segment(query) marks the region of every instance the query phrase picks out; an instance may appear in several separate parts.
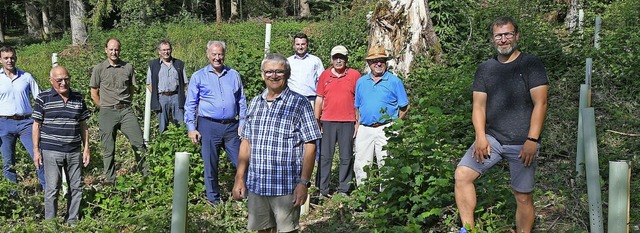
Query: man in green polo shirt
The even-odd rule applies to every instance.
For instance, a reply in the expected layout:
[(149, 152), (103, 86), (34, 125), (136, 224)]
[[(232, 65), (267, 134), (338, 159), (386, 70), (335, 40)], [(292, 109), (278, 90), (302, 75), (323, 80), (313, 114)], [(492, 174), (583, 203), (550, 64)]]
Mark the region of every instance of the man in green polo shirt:
[(119, 129), (129, 140), (133, 148), (136, 160), (138, 170), (147, 176), (148, 170), (145, 159), (145, 155), (146, 149), (143, 142), (142, 132), (138, 121), (131, 106), (134, 90), (135, 79), (133, 67), (129, 64), (119, 59), (120, 47), (120, 41), (116, 38), (109, 38), (105, 45), (105, 52), (107, 55), (107, 59), (94, 67), (92, 73), (90, 83), (92, 100), (100, 110), (98, 117), (104, 167), (104, 175), (107, 183), (111, 183), (115, 182), (115, 164), (114, 159), (116, 132)]

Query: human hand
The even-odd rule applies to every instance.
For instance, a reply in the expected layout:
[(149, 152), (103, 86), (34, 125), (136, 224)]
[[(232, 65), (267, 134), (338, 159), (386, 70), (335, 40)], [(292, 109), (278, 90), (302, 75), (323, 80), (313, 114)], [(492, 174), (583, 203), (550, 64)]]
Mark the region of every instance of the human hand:
[(84, 151), (83, 156), (83, 166), (86, 167), (89, 165), (90, 159), (90, 151), (86, 150), (88, 151)]
[(43, 165), (41, 152), (40, 151), (39, 149), (34, 149), (33, 154), (34, 152), (34, 159), (33, 157), (35, 168), (36, 166), (36, 170), (39, 170), (41, 165)]
[(236, 178), (234, 184), (232, 191), (232, 196), (234, 200), (239, 200), (237, 201), (244, 199), (246, 196), (246, 188), (244, 180), (244, 178)]
[(360, 124), (357, 122), (356, 123), (354, 126), (354, 131), (353, 138), (356, 138)]
[(474, 144), (474, 146), (472, 150), (472, 158), (475, 158), (478, 163), (483, 163), (485, 159), (486, 159), (490, 158), (491, 154), (491, 146), (488, 141), (486, 137), (481, 137), (477, 138)]
[(293, 207), (298, 207), (302, 205), (306, 202), (308, 192), (308, 188), (304, 185), (302, 184), (298, 184), (295, 189), (293, 195), (294, 198), (293, 203)]
[(196, 130), (193, 130), (188, 132), (188, 137), (191, 139), (192, 143), (196, 144), (200, 141), (201, 137), (200, 133)]
[(537, 153), (537, 143), (529, 140), (526, 140), (520, 152), (519, 157), (524, 165), (525, 167), (529, 167), (532, 163)]

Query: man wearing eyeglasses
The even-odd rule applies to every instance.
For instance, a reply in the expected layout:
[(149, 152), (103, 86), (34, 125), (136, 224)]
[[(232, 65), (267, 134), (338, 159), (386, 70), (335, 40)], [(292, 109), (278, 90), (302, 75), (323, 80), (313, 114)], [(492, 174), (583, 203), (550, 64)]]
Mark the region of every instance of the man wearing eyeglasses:
[(252, 99), (247, 111), (246, 123), (241, 134), (242, 140), (239, 157), (239, 163), (232, 192), (234, 199), (239, 200), (248, 196), (248, 229), (252, 231), (267, 232), (296, 232), (299, 228), (300, 206), (306, 202), (311, 175), (313, 170), (316, 145), (316, 140), (321, 137), (319, 128), (314, 117), (313, 109), (307, 98), (290, 90), (287, 85), (291, 73), (291, 69), (287, 60), (282, 54), (267, 54), (261, 65), (262, 76), (267, 88), (259, 95)]
[(157, 49), (160, 57), (149, 62), (149, 66), (147, 72), (147, 87), (151, 93), (151, 109), (158, 113), (159, 127), (159, 132), (162, 133), (167, 129), (169, 122), (171, 122), (178, 126), (183, 122), (184, 118), (185, 88), (188, 83), (183, 61), (172, 57), (172, 48), (171, 43), (167, 40), (160, 40)]
[[(16, 142), (18, 137), (33, 161), (32, 125), (34, 121), (31, 119), (32, 109), (30, 99), (30, 95), (35, 99), (40, 92), (40, 89), (33, 76), (29, 73), (19, 69), (15, 65), (17, 58), (15, 47), (3, 46), (0, 49), (0, 60), (2, 64), (2, 70), (0, 70), (0, 107), (0, 138), (0, 146), (3, 164), (3, 176), (13, 182), (17, 182), (17, 177), (16, 170), (12, 168), (15, 164), (15, 152)], [(41, 168), (36, 171), (41, 185), (44, 190), (45, 184), (44, 170)]]
[(321, 195), (326, 196), (330, 194), (330, 185), (331, 169), (335, 150), (336, 142), (339, 146), (339, 168), (337, 192), (343, 194), (349, 193), (353, 176), (353, 144), (355, 136), (355, 131), (358, 127), (355, 111), (354, 103), (356, 82), (360, 78), (361, 74), (355, 69), (348, 68), (348, 51), (343, 45), (337, 45), (331, 51), (332, 66), (325, 70), (320, 76), (316, 91), (315, 116), (322, 130), (323, 139), (321, 142), (319, 169), (320, 178), (319, 185)]
[(67, 174), (69, 189), (67, 212), (65, 222), (72, 224), (78, 221), (82, 194), (82, 167), (87, 167), (90, 160), (90, 155), (87, 120), (90, 116), (83, 97), (80, 93), (71, 90), (70, 85), (71, 78), (66, 68), (61, 66), (56, 66), (50, 72), (50, 81), (52, 88), (39, 94), (35, 101), (33, 115), (33, 139), (34, 161), (36, 168), (44, 168), (47, 182), (44, 195), (45, 219), (55, 219), (57, 215), (59, 190), (62, 182), (62, 170)]
[(516, 200), (516, 232), (531, 232), (535, 218), (533, 202), (534, 175), (537, 164), (536, 158), (539, 152), (540, 137), (547, 109), (548, 80), (543, 63), (537, 57), (519, 51), (517, 45), (520, 35), (516, 22), (511, 17), (500, 17), (493, 22), (490, 29), (492, 43), (497, 52), (496, 56), (482, 63), (477, 69), (473, 85), (473, 104), (472, 117), (475, 133), (475, 141), (460, 161), (455, 172), (455, 197), (462, 224), (461, 232), (466, 232), (474, 227), (474, 211), (477, 201), (474, 182), (477, 178), (503, 159), (509, 162), (512, 189)]
[(402, 81), (395, 75), (388, 71), (386, 63), (389, 58), (386, 54), (384, 47), (378, 46), (373, 46), (368, 50), (368, 55), (365, 59), (371, 71), (370, 73), (360, 78), (357, 82), (355, 92), (355, 100), (354, 105), (356, 109), (356, 117), (360, 124), (357, 130), (355, 140), (355, 154), (354, 169), (357, 185), (361, 185), (368, 174), (364, 171), (364, 166), (372, 164), (375, 155), (378, 167), (384, 166), (384, 160), (387, 156), (387, 151), (382, 149), (387, 143), (387, 138), (383, 129), (389, 126), (392, 120), (405, 117), (409, 108), (408, 98)]
[(224, 61), (226, 53), (226, 44), (221, 41), (208, 41), (206, 54), (210, 64), (192, 74), (188, 87), (185, 105), (185, 120), (189, 137), (193, 143), (201, 143), (201, 152), (204, 162), (204, 179), (207, 199), (211, 205), (217, 205), (222, 201), (219, 189), (218, 175), (219, 153), (222, 146), (235, 168), (238, 164), (238, 156), (240, 145), (239, 133), (243, 127), (246, 115), (246, 102), (240, 75), (237, 71), (224, 65)]

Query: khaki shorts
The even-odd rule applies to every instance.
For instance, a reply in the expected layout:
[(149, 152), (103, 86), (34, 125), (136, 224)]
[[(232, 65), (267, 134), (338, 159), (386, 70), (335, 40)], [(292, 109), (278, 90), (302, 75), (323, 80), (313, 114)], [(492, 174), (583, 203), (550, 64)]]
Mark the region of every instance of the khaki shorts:
[(299, 227), (300, 207), (293, 207), (293, 195), (277, 196), (260, 196), (249, 191), (248, 200), (248, 229), (254, 231), (263, 230), (276, 227), (278, 232), (290, 232), (298, 229)]

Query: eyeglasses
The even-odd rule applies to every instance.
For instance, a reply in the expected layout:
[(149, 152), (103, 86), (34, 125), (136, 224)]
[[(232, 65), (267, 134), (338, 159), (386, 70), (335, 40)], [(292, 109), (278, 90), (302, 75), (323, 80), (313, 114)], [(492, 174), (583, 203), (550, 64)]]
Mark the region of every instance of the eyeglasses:
[(515, 35), (515, 33), (513, 32), (505, 32), (507, 33), (502, 33), (496, 34), (493, 36), (495, 40), (500, 40), (504, 37), (506, 39), (512, 39)]
[(58, 83), (59, 84), (60, 84), (64, 81), (65, 83), (69, 83), (70, 82), (70, 78), (64, 78), (62, 79), (54, 79), (54, 81)]
[(382, 58), (383, 59), (378, 59), (368, 60), (367, 62), (370, 64), (374, 64), (381, 63), (386, 64), (386, 59)]
[(285, 70), (262, 70), (263, 73), (267, 76), (271, 76), (275, 74), (278, 76), (284, 76), (285, 72)]

